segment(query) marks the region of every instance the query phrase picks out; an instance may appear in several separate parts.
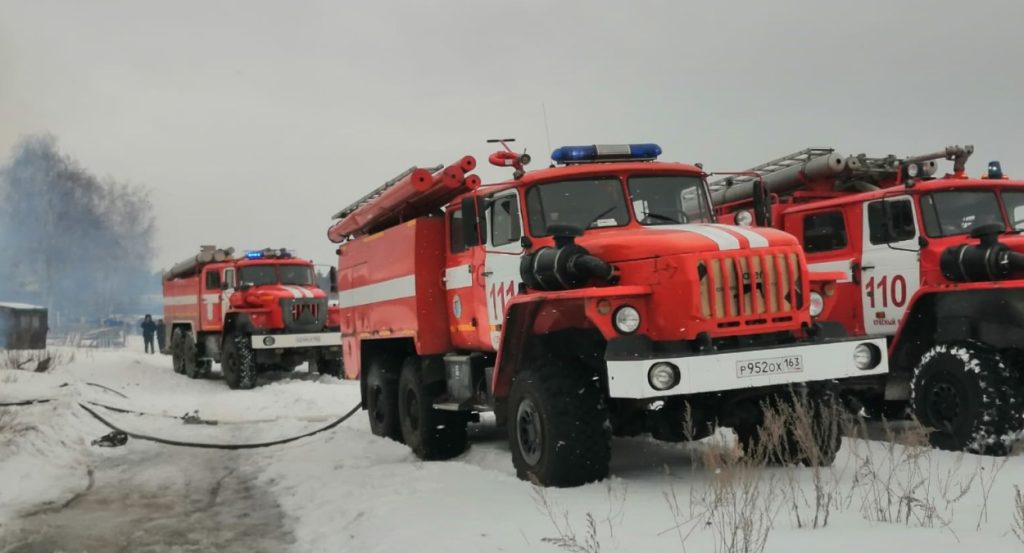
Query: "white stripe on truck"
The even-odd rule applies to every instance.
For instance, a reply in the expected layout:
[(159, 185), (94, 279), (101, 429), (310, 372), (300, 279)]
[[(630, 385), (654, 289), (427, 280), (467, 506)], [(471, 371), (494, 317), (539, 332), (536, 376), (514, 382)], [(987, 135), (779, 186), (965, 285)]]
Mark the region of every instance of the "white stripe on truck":
[(445, 281), (446, 289), (451, 290), (466, 288), (472, 286), (473, 280), (473, 276), (471, 270), (472, 266), (468, 264), (445, 269)]
[(414, 274), (346, 290), (341, 290), (339, 294), (339, 305), (343, 308), (348, 308), (392, 300), (414, 297), (416, 293), (416, 280)]
[(691, 232), (697, 234), (715, 242), (720, 251), (735, 250), (740, 248), (739, 238), (723, 230), (715, 228), (709, 225), (689, 224), (680, 224), (678, 225), (655, 225), (644, 227), (653, 230), (670, 230)]

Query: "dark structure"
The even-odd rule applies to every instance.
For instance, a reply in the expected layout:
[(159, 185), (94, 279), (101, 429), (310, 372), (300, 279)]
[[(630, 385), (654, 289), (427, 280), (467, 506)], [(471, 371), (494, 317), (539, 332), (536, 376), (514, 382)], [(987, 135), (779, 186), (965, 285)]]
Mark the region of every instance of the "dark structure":
[(0, 349), (45, 349), (48, 326), (48, 314), (47, 309), (43, 307), (25, 304), (0, 302)]

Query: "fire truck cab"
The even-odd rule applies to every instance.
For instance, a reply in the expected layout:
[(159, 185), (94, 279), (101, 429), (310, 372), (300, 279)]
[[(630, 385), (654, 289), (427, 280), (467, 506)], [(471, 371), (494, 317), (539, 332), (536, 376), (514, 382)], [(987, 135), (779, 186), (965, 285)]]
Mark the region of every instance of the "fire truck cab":
[[(844, 157), (827, 148), (811, 148), (749, 170), (750, 176), (711, 183), (722, 220), (749, 224), (756, 219), (800, 238), (811, 270), (839, 272), (839, 281), (813, 289), (811, 302), (817, 319), (838, 322), (852, 335), (886, 338), (889, 342), (891, 371), (883, 381), (865, 382), (864, 398), (891, 416), (907, 410), (932, 430), (931, 442), (939, 448), (1004, 455), (1023, 428), (1024, 391), (1020, 378), (1024, 357), (1019, 337), (1024, 333), (1024, 252), (1024, 182), (1006, 179), (995, 161), (985, 178), (968, 178), (963, 167), (973, 148), (952, 146), (934, 154), (904, 158), (856, 156)], [(936, 159), (953, 160), (954, 172), (936, 179)], [(754, 199), (759, 192), (769, 197), (756, 208)], [(762, 192), (753, 191), (759, 178)]]
[[(327, 235), (339, 246), (339, 280), (343, 350), (348, 377), (360, 377), (373, 433), (407, 443), (421, 458), (436, 459), (458, 456), (467, 446), (466, 425), (482, 412), (491, 411), (505, 425), (518, 476), (546, 485), (571, 486), (603, 478), (608, 472), (611, 436), (649, 433), (659, 440), (680, 441), (705, 437), (716, 423), (733, 427), (747, 446), (757, 441), (763, 399), (788, 395), (793, 386), (820, 399), (831, 393), (834, 381), (882, 375), (887, 369), (884, 340), (829, 338), (811, 323), (808, 293), (813, 279), (796, 238), (775, 229), (745, 229), (716, 224), (704, 173), (699, 166), (656, 161), (661, 149), (653, 145), (563, 147), (554, 151), (552, 167), (526, 173), (519, 165), (512, 180), (485, 186), (463, 173), (476, 166), (469, 158), (418, 175), (410, 169), (340, 213)], [(446, 171), (463, 170), (451, 186), (440, 182)], [(837, 441), (824, 446), (834, 456)]]
[(204, 246), (200, 253), (177, 264), (164, 274), (163, 288), (165, 311), (164, 319), (175, 371), (196, 379), (207, 375), (215, 361), (221, 363), (224, 378), (231, 389), (248, 389), (255, 386), (258, 372), (273, 370), (290, 370), (307, 361), (319, 373), (341, 376), (341, 363), (338, 308), (328, 306), (327, 293), (316, 286), (316, 276), (311, 261), (294, 257), (284, 249), (267, 249), (248, 252), (240, 258), (233, 257), (233, 250)]

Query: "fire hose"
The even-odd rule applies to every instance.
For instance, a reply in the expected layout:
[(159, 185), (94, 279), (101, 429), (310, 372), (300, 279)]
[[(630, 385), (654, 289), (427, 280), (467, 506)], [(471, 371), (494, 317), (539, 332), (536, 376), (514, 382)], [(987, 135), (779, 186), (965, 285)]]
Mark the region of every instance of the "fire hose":
[[(321, 427), (299, 435), (270, 441), (240, 444), (227, 444), (192, 442), (168, 439), (124, 430), (112, 423), (81, 401), (76, 404), (113, 432), (94, 441), (93, 445), (123, 445), (128, 437), (167, 445), (208, 449), (238, 450), (262, 448), (285, 444), (309, 437), (335, 428), (356, 414), (363, 407), (361, 402), (340, 417)], [(216, 421), (199, 419), (197, 415), (187, 414), (181, 417), (140, 412), (93, 402), (87, 402), (94, 406), (103, 408), (116, 412), (152, 416), (161, 416), (183, 420), (186, 424), (220, 424)], [(0, 407), (10, 407), (27, 406), (57, 401), (52, 398), (46, 398), (0, 403)], [(97, 385), (125, 397), (124, 395), (111, 389)]]
[[(225, 444), (189, 442), (167, 439), (123, 430), (107, 420), (96, 412), (82, 403), (78, 403), (79, 406), (100, 422), (112, 430), (112, 434), (119, 434), (123, 436), (167, 445), (208, 449), (238, 450), (264, 448), (289, 443), (318, 434), (337, 427), (357, 413), (363, 407), (361, 402), (345, 414), (326, 425), (300, 435), (271, 441), (242, 444)], [(111, 438), (117, 440), (117, 435)]]

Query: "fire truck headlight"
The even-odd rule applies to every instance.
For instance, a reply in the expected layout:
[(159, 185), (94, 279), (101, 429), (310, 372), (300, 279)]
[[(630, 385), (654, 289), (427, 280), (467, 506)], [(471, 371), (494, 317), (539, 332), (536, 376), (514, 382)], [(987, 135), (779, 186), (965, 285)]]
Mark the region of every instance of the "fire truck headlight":
[(678, 368), (671, 363), (665, 362), (657, 362), (650, 369), (648, 375), (649, 384), (656, 390), (663, 391), (670, 389), (679, 384), (680, 380), (680, 372)]
[(735, 223), (740, 226), (751, 226), (753, 222), (753, 217), (750, 211), (741, 209), (735, 212), (734, 219)]
[(860, 370), (869, 370), (877, 367), (881, 360), (881, 352), (878, 347), (873, 344), (867, 343), (861, 343), (854, 348), (853, 359), (856, 367)]
[(811, 317), (818, 317), (822, 312), (824, 308), (824, 300), (822, 295), (816, 291), (812, 291), (810, 294), (810, 304), (809, 309)]
[(267, 336), (263, 338), (263, 344), (268, 347), (272, 346), (274, 345), (276, 341), (274, 337), (270, 336)]
[(616, 329), (621, 333), (626, 334), (630, 334), (634, 332), (639, 328), (641, 320), (639, 312), (633, 307), (627, 305), (619, 308), (614, 314), (613, 319), (613, 323)]

